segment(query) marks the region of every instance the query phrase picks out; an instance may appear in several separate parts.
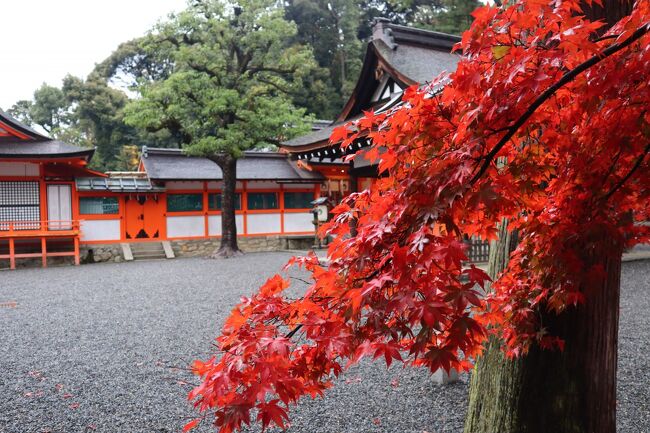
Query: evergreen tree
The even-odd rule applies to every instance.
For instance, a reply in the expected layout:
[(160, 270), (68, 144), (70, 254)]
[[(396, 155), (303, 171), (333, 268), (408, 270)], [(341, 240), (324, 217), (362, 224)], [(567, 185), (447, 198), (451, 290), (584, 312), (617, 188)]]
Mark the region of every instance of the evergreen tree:
[(222, 204), (222, 231), (221, 246), (214, 256), (227, 257), (240, 253), (237, 244), (235, 214), (236, 161), (249, 149), (272, 146), (294, 134), (305, 132), (310, 128), (304, 117), (305, 110), (293, 106), (292, 99), (304, 86), (304, 80), (310, 76), (317, 66), (310, 48), (299, 44), (288, 44), (296, 36), (296, 25), (284, 19), (284, 10), (273, 0), (242, 0), (238, 2), (207, 1), (193, 2), (189, 8), (158, 27), (149, 37), (148, 46), (172, 53), (174, 69), (166, 80), (142, 84), (138, 89), (143, 98), (132, 101), (126, 109), (126, 123), (151, 131), (168, 131), (180, 141), (188, 154), (204, 156), (212, 160), (221, 168), (223, 175)]

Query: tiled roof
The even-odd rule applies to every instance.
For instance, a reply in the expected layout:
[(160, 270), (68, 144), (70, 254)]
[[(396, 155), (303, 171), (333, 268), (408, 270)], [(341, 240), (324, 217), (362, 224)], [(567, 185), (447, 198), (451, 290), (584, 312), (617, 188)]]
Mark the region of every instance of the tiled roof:
[(42, 141), (13, 139), (11, 140), (0, 140), (0, 157), (11, 158), (29, 158), (52, 157), (84, 157), (90, 159), (94, 152), (94, 148), (82, 148), (59, 141), (55, 140), (40, 140)]
[[(187, 156), (180, 149), (168, 149), (144, 148), (142, 158), (143, 164), (149, 178), (155, 180), (221, 180), (223, 176), (221, 170), (216, 163), (206, 158)], [(299, 168), (295, 162), (288, 159), (287, 155), (274, 152), (245, 152), (245, 156), (237, 160), (237, 180), (271, 180), (283, 182), (320, 182), (323, 178), (321, 174)]]
[[(404, 85), (424, 84), (442, 73), (450, 73), (456, 70), (460, 55), (451, 53), (452, 48), (462, 38), (454, 35), (393, 24), (384, 19), (378, 19), (373, 26), (373, 34), (369, 44), (361, 74), (354, 91), (337, 121), (309, 134), (286, 141), (281, 145), (290, 152), (301, 152), (306, 149), (327, 147), (329, 137), (335, 128), (359, 117), (362, 110), (370, 109), (370, 96), (379, 82), (375, 76), (375, 69), (380, 65)], [(394, 106), (402, 97), (398, 95), (395, 100), (391, 100), (387, 105)]]
[(393, 24), (379, 18), (373, 27), (373, 34), (371, 43), (387, 63), (413, 83), (423, 84), (443, 72), (450, 73), (454, 71), (460, 58), (458, 54), (452, 54), (451, 51), (454, 45), (462, 39), (458, 36), (427, 30)]
[(9, 158), (40, 158), (47, 157), (51, 158), (70, 157), (81, 157), (89, 160), (92, 156), (94, 152), (94, 148), (83, 148), (52, 139), (21, 123), (0, 109), (0, 124), (6, 127), (2, 129), (7, 133), (7, 129), (15, 131), (9, 133), (14, 135), (0, 137), (0, 157)]
[(141, 192), (162, 191), (165, 189), (153, 185), (149, 179), (136, 176), (123, 176), (119, 177), (91, 177), (75, 178), (77, 191), (100, 191), (123, 192)]

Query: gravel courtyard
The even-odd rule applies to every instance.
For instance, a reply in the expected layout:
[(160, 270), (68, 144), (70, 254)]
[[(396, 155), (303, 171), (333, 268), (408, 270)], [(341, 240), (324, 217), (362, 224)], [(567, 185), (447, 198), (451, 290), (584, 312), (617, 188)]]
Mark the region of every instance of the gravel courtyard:
[[(194, 358), (207, 358), (211, 344), (232, 306), (283, 265), (291, 255), (283, 253), (265, 253), (224, 261), (186, 259), (0, 272), (0, 433), (49, 432), (178, 432), (194, 414), (185, 397), (194, 379), (185, 369)], [(409, 433), (461, 433), (466, 406), (467, 377), (462, 377), (461, 382), (447, 386), (432, 385), (426, 372), (393, 366), (390, 370), (365, 363), (346, 374), (324, 400), (305, 400), (292, 413), (291, 433), (315, 433), (404, 432)], [(650, 432), (650, 261), (625, 263), (623, 268), (619, 378), (619, 432)], [(206, 424), (199, 431), (212, 431)]]

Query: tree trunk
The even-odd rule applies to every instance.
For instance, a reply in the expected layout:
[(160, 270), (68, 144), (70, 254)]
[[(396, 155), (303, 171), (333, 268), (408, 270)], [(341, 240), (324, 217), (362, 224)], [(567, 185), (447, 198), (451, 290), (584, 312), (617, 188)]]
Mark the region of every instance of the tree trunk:
[(634, 5), (634, 0), (602, 0), (602, 6), (593, 1), (590, 5), (587, 1), (582, 1), (582, 10), (585, 16), (592, 21), (602, 20), (607, 24), (598, 32), (602, 34), (605, 30), (612, 26), (621, 19), (631, 13)]
[(228, 258), (244, 254), (238, 247), (237, 238), (237, 233), (235, 211), (236, 187), (237, 178), (236, 169), (236, 158), (229, 155), (219, 155), (210, 159), (214, 162), (221, 168), (223, 174), (222, 203), (221, 213), (222, 231), (221, 243), (219, 249), (213, 253), (212, 258)]
[[(522, 364), (521, 359), (507, 360), (500, 348), (500, 341), (492, 336), (489, 341), (483, 355), (477, 359), (471, 378), (470, 385), (469, 406), (464, 429), (465, 433), (492, 432), (490, 431), (507, 433), (513, 429), (504, 430), (505, 426), (516, 424), (518, 401), (520, 397), (520, 390), (516, 382)], [(508, 230), (508, 221), (504, 220), (499, 229), (499, 239), (491, 243), (488, 267), (488, 274), (494, 280), (508, 265), (510, 253), (515, 249), (517, 242), (517, 235)]]
[[(506, 359), (500, 349), (500, 342), (494, 338), (490, 340), (484, 353), (477, 361), (471, 380), (468, 412), (464, 433), (616, 433), (616, 383), (621, 262), (622, 245), (605, 235), (600, 241), (602, 248), (589, 255), (589, 264), (602, 264), (606, 277), (592, 287), (582, 287), (582, 292), (586, 294), (586, 302), (576, 307), (570, 307), (559, 315), (539, 311), (543, 326), (552, 335), (562, 338), (565, 342), (565, 351), (549, 351), (533, 346), (527, 355), (514, 360)], [(583, 2), (583, 12), (591, 20), (603, 20), (607, 25), (597, 33), (602, 34), (606, 29), (631, 12), (633, 0), (603, 0), (603, 6)], [(509, 254), (515, 247), (505, 225), (500, 230), (500, 238), (490, 256), (490, 276), (495, 277), (507, 264)]]
[[(492, 339), (482, 357), (478, 359), (471, 379), (469, 408), (464, 433), (614, 433), (616, 429), (616, 382), (620, 272), (622, 248), (613, 241), (602, 239), (608, 246), (590, 256), (591, 264), (602, 263), (607, 277), (594, 286), (582, 288), (587, 297), (586, 303), (568, 309), (559, 315), (540, 311), (543, 325), (551, 335), (562, 337), (565, 342), (565, 351), (543, 350), (534, 345), (526, 356), (513, 360), (506, 359), (500, 349), (498, 340)], [(506, 227), (501, 227), (501, 236), (490, 256), (490, 275), (495, 276), (507, 265), (507, 258), (514, 245)]]

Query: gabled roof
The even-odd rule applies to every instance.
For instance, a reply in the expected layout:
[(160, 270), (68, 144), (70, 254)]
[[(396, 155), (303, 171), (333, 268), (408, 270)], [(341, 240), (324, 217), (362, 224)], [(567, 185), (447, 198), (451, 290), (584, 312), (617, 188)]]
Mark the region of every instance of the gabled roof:
[[(187, 156), (179, 149), (165, 149), (144, 147), (142, 154), (142, 163), (149, 178), (153, 180), (222, 180), (223, 176), (221, 170), (217, 164), (207, 158)], [(266, 180), (290, 183), (313, 183), (322, 181), (323, 177), (320, 173), (304, 170), (298, 167), (296, 162), (288, 159), (286, 154), (271, 152), (247, 151), (242, 158), (237, 160), (237, 180)]]
[(284, 142), (282, 146), (284, 150), (292, 153), (327, 147), (329, 136), (335, 128), (361, 116), (364, 110), (372, 109), (379, 111), (387, 106), (394, 106), (401, 98), (401, 93), (395, 98), (389, 101), (373, 102), (373, 98), (384, 77), (389, 77), (403, 89), (412, 85), (422, 85), (441, 74), (454, 72), (461, 56), (450, 52), (454, 45), (462, 39), (458, 36), (393, 24), (385, 19), (378, 19), (373, 26), (373, 34), (367, 48), (361, 72), (356, 85), (346, 104), (335, 121), (328, 126), (316, 132)]
[(372, 107), (371, 98), (380, 82), (380, 75), (387, 74), (403, 88), (413, 85), (421, 85), (433, 79), (442, 73), (450, 73), (455, 71), (460, 56), (451, 52), (455, 43), (462, 41), (459, 36), (393, 24), (388, 20), (380, 18), (376, 20), (373, 26), (373, 35), (368, 45), (361, 73), (351, 96), (336, 120), (340, 122), (347, 120)]
[(89, 161), (94, 153), (94, 148), (83, 148), (52, 139), (21, 123), (0, 109), (0, 158), (25, 159), (80, 158)]
[(388, 68), (390, 73), (407, 85), (422, 84), (432, 79), (442, 73), (451, 73), (455, 70), (460, 59), (459, 55), (450, 53), (454, 45), (462, 39), (457, 36), (391, 24), (375, 25), (374, 32), (380, 35), (373, 41), (372, 45), (379, 57), (379, 62), (382, 67)]

